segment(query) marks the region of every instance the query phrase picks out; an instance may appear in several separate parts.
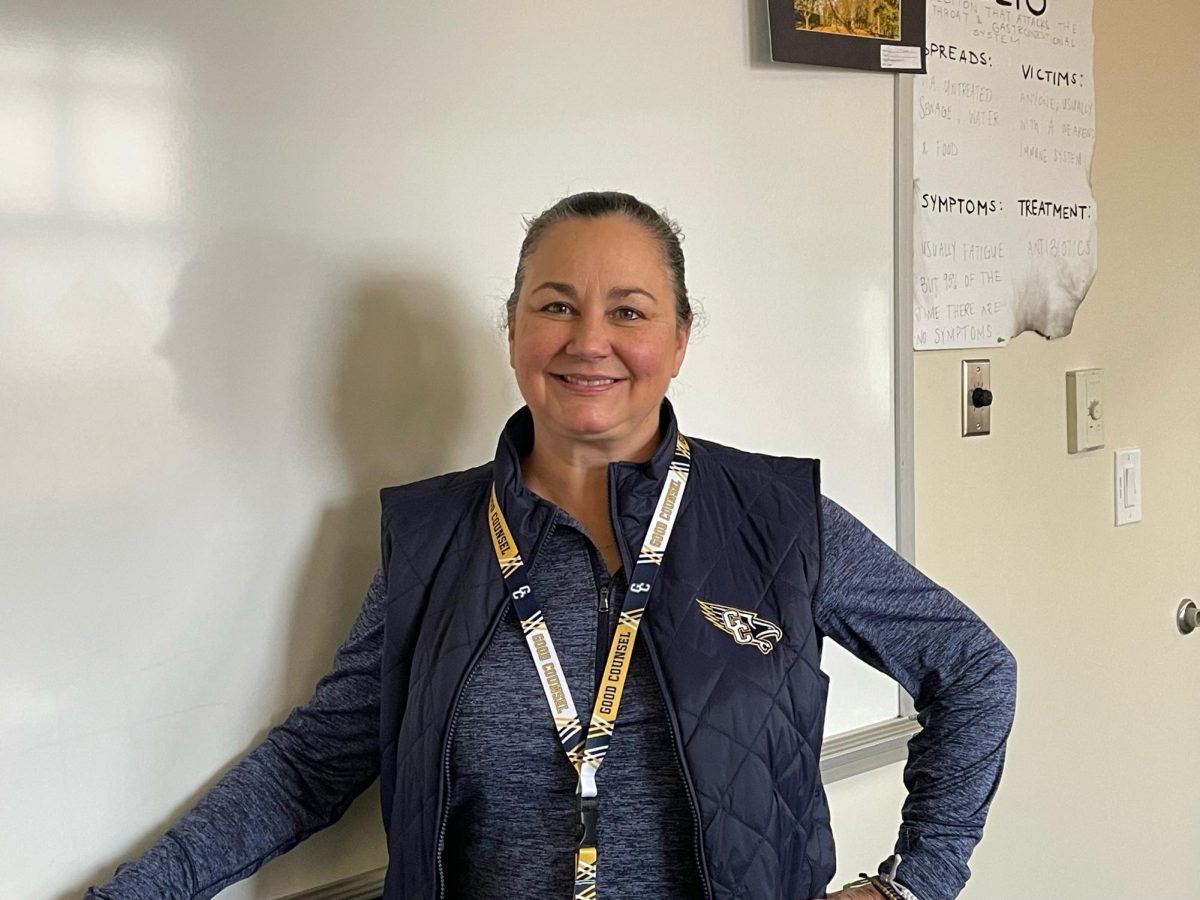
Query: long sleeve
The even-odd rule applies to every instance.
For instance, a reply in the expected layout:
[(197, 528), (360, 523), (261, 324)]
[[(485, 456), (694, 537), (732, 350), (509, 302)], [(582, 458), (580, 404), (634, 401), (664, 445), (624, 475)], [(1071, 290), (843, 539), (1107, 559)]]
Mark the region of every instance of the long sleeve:
[(986, 814), (998, 786), (1015, 709), (1016, 665), (1013, 655), (979, 617), (953, 595), (930, 580), (833, 500), (821, 497), (822, 569), (813, 605), (817, 628), (862, 660), (898, 681), (914, 698), (922, 730), (910, 740), (903, 778), (908, 791), (895, 850), (903, 859), (895, 878), (923, 900), (953, 900), (970, 877), (967, 861), (982, 835)]
[(135, 861), (120, 864), (109, 883), (88, 889), (84, 900), (202, 900), (257, 871), (261, 866), (340, 818), (352, 801), (376, 779), (380, 769), (378, 737), (379, 728), (380, 677), (385, 599), (384, 573), (377, 571), (349, 637), (337, 651), (331, 671), (320, 680), (311, 699), (269, 732), (262, 742), (218, 781), (166, 834)]

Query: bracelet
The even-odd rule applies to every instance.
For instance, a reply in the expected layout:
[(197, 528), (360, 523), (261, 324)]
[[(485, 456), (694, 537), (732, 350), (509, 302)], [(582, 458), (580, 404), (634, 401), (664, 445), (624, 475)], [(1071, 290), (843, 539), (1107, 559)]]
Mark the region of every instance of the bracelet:
[(899, 854), (894, 854), (885, 861), (885, 865), (890, 865), (890, 871), (882, 875), (869, 875), (863, 872), (859, 872), (860, 880), (845, 885), (844, 889), (862, 886), (870, 886), (874, 888), (887, 900), (920, 900), (910, 890), (895, 879), (895, 873), (902, 859)]

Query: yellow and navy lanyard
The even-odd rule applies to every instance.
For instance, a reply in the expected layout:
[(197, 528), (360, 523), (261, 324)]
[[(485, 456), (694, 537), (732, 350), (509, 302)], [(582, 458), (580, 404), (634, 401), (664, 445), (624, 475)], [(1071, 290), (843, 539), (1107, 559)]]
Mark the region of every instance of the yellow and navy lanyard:
[(613, 734), (636, 635), (679, 510), (690, 469), (690, 447), (682, 435), (677, 436), (676, 449), (630, 580), (585, 738), (581, 738), (582, 726), (541, 609), (533, 595), (518, 548), (497, 500), (493, 483), (489, 505), (490, 532), (497, 559), (538, 673), (564, 751), (578, 773), (577, 804), (580, 843), (576, 853), (574, 900), (595, 900), (597, 861), (596, 822), (598, 805), (596, 777)]

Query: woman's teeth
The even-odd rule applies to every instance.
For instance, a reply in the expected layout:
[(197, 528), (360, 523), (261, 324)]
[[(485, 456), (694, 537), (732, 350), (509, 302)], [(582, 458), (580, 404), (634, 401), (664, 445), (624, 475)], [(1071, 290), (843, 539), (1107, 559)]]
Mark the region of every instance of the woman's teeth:
[(616, 379), (612, 378), (586, 378), (568, 375), (562, 375), (561, 377), (566, 381), (571, 384), (587, 386), (601, 386), (615, 383)]

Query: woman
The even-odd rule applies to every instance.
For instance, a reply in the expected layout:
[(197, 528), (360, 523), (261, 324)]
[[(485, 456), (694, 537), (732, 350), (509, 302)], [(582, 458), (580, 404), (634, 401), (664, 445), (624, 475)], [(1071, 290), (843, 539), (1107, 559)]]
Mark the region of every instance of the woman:
[[(681, 435), (665, 392), (684, 361), (692, 319), (677, 228), (629, 194), (587, 193), (563, 199), (529, 224), (508, 306), (510, 362), (527, 405), (508, 421), (492, 464), (382, 491), (382, 562), (357, 623), (310, 702), (277, 727), (147, 853), (89, 898), (208, 897), (334, 820), (378, 774), (390, 852), (385, 897), (506, 898), (510, 897), (783, 898), (955, 897), (969, 875), (966, 865), (998, 783), (1015, 700), (1015, 665), (1011, 654), (967, 607), (915, 570), (820, 490), (818, 461), (761, 456)], [(894, 677), (914, 695), (924, 728), (912, 741), (898, 851), (867, 882), (825, 895), (836, 865), (819, 763), (827, 679), (818, 669), (823, 634)]]

